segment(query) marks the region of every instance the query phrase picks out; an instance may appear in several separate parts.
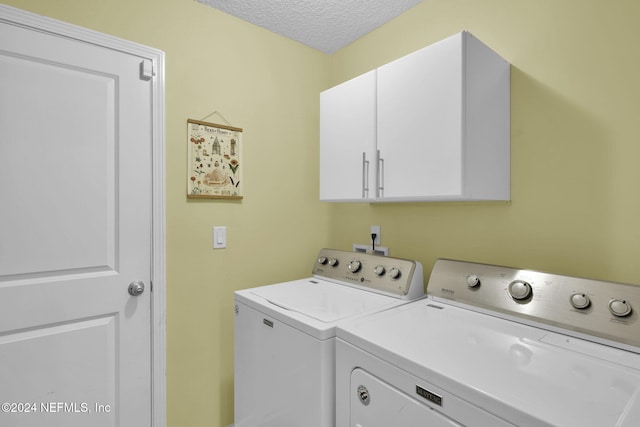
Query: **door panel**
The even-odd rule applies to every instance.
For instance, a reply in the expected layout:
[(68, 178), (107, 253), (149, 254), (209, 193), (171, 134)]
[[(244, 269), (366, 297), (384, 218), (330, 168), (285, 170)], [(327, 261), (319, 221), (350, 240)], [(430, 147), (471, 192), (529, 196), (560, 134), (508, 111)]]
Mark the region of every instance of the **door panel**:
[[(0, 413), (0, 425), (23, 426), (151, 426), (150, 313), (151, 245), (151, 128), (151, 81), (140, 76), (141, 57), (78, 40), (0, 21), (0, 225), (0, 401), (16, 405)], [(136, 280), (144, 281), (148, 289), (139, 297), (128, 295), (128, 284)]]
[[(2, 135), (0, 181), (0, 196), (7, 209), (0, 227), (3, 238), (0, 244), (0, 273), (4, 276), (92, 269), (113, 269), (115, 257), (115, 212), (111, 207), (115, 205), (115, 116), (114, 112), (116, 83), (115, 76), (106, 76), (75, 70), (63, 64), (44, 64), (33, 59), (0, 55), (0, 91), (3, 99), (0, 103), (0, 123)], [(60, 250), (62, 242), (66, 242), (64, 250)]]
[[(23, 407), (16, 406), (15, 411), (3, 414), (9, 421), (7, 425), (34, 425), (32, 418), (37, 418), (44, 422), (53, 421), (54, 425), (74, 425), (74, 418), (95, 425), (114, 425), (116, 412), (111, 406), (98, 406), (97, 402), (116, 402), (115, 373), (117, 369), (114, 341), (116, 334), (117, 320), (113, 315), (95, 319), (84, 319), (61, 325), (44, 327), (12, 334), (0, 337), (0, 346), (5, 357), (3, 362), (9, 366), (30, 367), (20, 372), (20, 382), (15, 382), (12, 377), (14, 373), (9, 370), (0, 370), (0, 383), (13, 385), (10, 395), (15, 396), (9, 402), (19, 402)], [(104, 386), (85, 390), (82, 400), (78, 401), (77, 391), (83, 388), (87, 381)], [(26, 404), (30, 405), (27, 413), (23, 412)]]

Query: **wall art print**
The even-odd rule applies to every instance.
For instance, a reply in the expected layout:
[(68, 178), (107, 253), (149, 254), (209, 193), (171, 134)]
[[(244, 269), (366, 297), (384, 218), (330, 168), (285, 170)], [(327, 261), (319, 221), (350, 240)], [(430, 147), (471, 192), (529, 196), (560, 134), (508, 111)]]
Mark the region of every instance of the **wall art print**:
[(242, 129), (229, 126), (188, 119), (187, 123), (188, 157), (188, 185), (187, 198), (238, 199), (243, 199), (242, 182), (242, 170), (243, 166), (241, 158), (242, 144)]

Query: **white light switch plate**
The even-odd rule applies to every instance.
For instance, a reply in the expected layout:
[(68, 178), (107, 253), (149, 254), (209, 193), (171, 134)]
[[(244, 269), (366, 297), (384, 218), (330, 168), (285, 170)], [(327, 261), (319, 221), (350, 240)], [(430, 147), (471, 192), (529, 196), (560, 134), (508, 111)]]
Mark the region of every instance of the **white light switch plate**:
[(213, 241), (213, 249), (227, 248), (227, 231), (226, 226), (214, 226), (212, 235)]

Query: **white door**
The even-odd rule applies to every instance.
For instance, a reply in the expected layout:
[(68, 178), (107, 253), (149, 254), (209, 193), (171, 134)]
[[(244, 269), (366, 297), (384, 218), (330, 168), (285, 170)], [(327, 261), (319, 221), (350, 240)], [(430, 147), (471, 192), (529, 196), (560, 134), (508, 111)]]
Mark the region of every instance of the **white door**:
[[(146, 60), (121, 51), (0, 21), (0, 405), (0, 426), (151, 426), (150, 292), (152, 232), (152, 89)], [(147, 287), (140, 296), (132, 296), (128, 291), (129, 283), (140, 281)]]
[(462, 188), (462, 75), (462, 62), (461, 35), (456, 35), (422, 49), (383, 66), (378, 69), (377, 91), (378, 131), (377, 147), (380, 151), (384, 171), (380, 173), (384, 181), (382, 198), (422, 198), (430, 196), (459, 196)]
[(376, 162), (375, 158), (376, 136), (376, 71), (374, 70), (320, 93), (320, 200), (328, 201), (367, 200), (376, 198)]

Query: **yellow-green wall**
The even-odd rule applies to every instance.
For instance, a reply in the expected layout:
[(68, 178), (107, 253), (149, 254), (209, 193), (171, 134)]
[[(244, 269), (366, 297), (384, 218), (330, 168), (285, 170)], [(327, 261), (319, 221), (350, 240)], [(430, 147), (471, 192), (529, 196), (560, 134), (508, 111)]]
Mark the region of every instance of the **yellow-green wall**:
[(640, 38), (640, 2), (629, 0), (600, 1), (596, 0), (482, 0), (427, 0), (386, 25), (337, 53), (331, 59), (331, 83), (335, 84), (467, 28), (511, 63), (511, 170), (512, 201), (508, 203), (459, 203), (360, 205), (337, 205), (329, 208), (330, 244), (345, 248), (354, 240), (364, 241), (370, 224), (381, 224), (382, 244), (390, 247), (392, 255), (420, 259), (428, 272), (438, 256), (548, 270), (575, 275), (637, 283), (640, 272), (640, 142), (640, 81), (637, 77), (640, 58), (637, 42)]
[[(354, 242), (366, 242), (369, 225), (381, 225), (383, 245), (390, 247), (392, 255), (420, 259), (428, 273), (437, 256), (526, 267), (627, 282), (638, 282), (640, 251), (640, 167), (640, 81), (636, 76), (639, 65), (640, 3), (633, 0), (428, 0), (332, 56), (326, 55), (229, 16), (192, 0), (4, 0), (4, 3), (161, 49), (166, 53), (167, 255), (167, 382), (168, 426), (225, 427), (233, 421), (233, 290), (308, 276), (315, 252), (324, 245), (348, 250)], [(506, 203), (325, 204), (318, 201), (318, 93), (326, 88), (464, 29), (469, 30), (512, 63), (512, 202)], [(217, 110), (234, 125), (244, 128), (245, 199), (240, 202), (186, 200), (186, 119), (201, 119)], [(229, 244), (226, 250), (211, 250), (211, 226), (227, 225)]]

